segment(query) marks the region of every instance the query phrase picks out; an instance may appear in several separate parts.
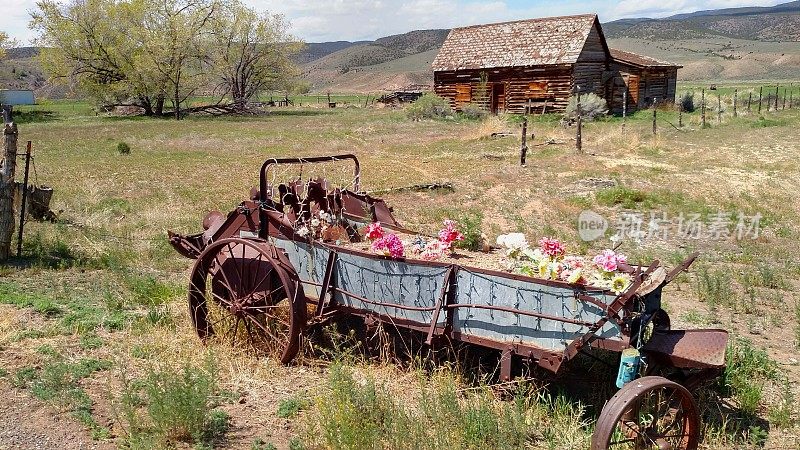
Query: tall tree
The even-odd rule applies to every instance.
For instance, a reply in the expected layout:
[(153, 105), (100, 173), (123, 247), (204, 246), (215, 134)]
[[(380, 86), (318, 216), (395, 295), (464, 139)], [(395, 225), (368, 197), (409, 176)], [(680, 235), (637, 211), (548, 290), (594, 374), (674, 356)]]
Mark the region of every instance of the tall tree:
[(290, 57), (301, 50), (304, 44), (288, 33), (288, 23), (282, 15), (277, 14), (261, 13), (245, 5), (239, 0), (230, 0), (211, 22), (214, 49), (211, 53), (211, 64), (226, 94), (230, 96), (238, 107), (242, 107), (264, 90), (285, 87), (291, 76), (295, 74), (295, 67)]
[(62, 4), (55, 0), (39, 0), (37, 4), (38, 10), (32, 13), (31, 28), (39, 33), (37, 43), (42, 49), (40, 59), (45, 70), (53, 79), (76, 84), (87, 94), (104, 104), (118, 104), (129, 103), (143, 108), (148, 115), (162, 113), (153, 109), (154, 100), (163, 94), (165, 81), (147, 67), (137, 63), (144, 51), (130, 36), (141, 21), (143, 12), (128, 5), (111, 0), (73, 0)]
[(142, 66), (157, 74), (167, 82), (164, 94), (172, 100), (175, 119), (181, 119), (181, 105), (207, 82), (208, 67), (205, 63), (210, 50), (210, 20), (219, 9), (220, 3), (216, 0), (131, 0), (132, 8), (143, 10), (143, 20), (140, 27), (131, 34), (139, 48), (143, 50)]

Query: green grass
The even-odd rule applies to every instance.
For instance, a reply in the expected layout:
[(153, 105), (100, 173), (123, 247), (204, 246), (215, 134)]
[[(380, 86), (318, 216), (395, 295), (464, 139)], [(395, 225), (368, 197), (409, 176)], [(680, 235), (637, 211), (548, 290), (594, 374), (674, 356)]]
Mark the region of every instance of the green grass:
[(740, 409), (746, 416), (754, 417), (761, 407), (764, 391), (764, 387), (767, 382), (776, 380), (779, 376), (778, 367), (775, 361), (771, 360), (765, 351), (754, 346), (749, 340), (738, 337), (733, 337), (728, 345), (726, 360), (727, 365), (723, 375), (718, 382), (723, 393), (730, 396), (736, 400)]
[(229, 427), (230, 417), (225, 411), (216, 408), (216, 397), (219, 391), (216, 381), (216, 369), (210, 361), (201, 367), (186, 363), (181, 367), (151, 367), (143, 378), (135, 379), (123, 378), (123, 389), (120, 400), (122, 405), (123, 420), (127, 434), (126, 441), (131, 448), (145, 448), (149, 446), (169, 446), (181, 442), (191, 443), (200, 446), (210, 446), (224, 437)]
[(383, 385), (372, 379), (357, 382), (351, 367), (336, 363), (331, 369), (325, 394), (318, 396), (308, 422), (310, 444), (334, 449), (355, 448), (418, 449), (452, 448), (475, 449), (515, 449), (534, 444), (544, 444), (550, 448), (582, 448), (588, 444), (589, 428), (584, 418), (584, 406), (560, 396), (552, 396), (543, 391), (521, 387), (511, 401), (500, 401), (488, 387), (461, 393), (452, 376), (444, 375), (431, 379), (422, 376), (418, 390), (404, 392), (404, 396), (417, 394), (414, 400), (400, 400)]

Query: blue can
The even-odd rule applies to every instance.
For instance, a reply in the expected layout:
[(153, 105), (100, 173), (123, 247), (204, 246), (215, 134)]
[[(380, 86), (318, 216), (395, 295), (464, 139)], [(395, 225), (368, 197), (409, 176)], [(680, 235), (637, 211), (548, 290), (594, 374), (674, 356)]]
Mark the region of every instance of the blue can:
[(616, 382), (617, 388), (621, 388), (636, 378), (638, 373), (640, 361), (640, 354), (638, 350), (634, 348), (630, 348), (623, 350)]

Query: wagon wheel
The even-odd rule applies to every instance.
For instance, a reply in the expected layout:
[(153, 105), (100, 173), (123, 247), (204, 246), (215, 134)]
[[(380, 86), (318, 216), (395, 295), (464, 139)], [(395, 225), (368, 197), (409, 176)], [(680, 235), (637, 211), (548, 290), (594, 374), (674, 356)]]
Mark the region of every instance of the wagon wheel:
[(591, 450), (624, 449), (693, 450), (697, 448), (699, 439), (699, 412), (695, 402), (688, 390), (680, 385), (661, 377), (647, 376), (633, 381), (621, 389), (604, 407), (592, 438)]
[(189, 291), (190, 315), (199, 337), (205, 341), (215, 338), (228, 341), (232, 346), (247, 344), (255, 349), (276, 355), (285, 365), (295, 357), (300, 347), (301, 334), (306, 322), (306, 300), (296, 274), (284, 254), (278, 249), (263, 240), (232, 238), (218, 241), (208, 246), (198, 258), (193, 269)]

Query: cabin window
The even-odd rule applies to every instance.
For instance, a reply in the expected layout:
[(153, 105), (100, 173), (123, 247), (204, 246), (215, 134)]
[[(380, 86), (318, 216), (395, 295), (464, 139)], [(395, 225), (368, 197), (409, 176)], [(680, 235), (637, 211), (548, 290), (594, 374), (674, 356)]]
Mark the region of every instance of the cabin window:
[(472, 87), (470, 83), (457, 83), (456, 86), (456, 95), (455, 99), (456, 107), (463, 105), (468, 104), (472, 101), (471, 93), (472, 95)]
[(533, 99), (546, 97), (548, 94), (548, 81), (535, 81), (529, 83), (528, 86), (527, 97)]

